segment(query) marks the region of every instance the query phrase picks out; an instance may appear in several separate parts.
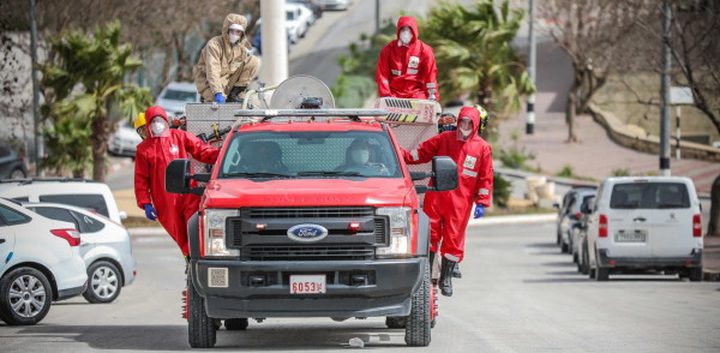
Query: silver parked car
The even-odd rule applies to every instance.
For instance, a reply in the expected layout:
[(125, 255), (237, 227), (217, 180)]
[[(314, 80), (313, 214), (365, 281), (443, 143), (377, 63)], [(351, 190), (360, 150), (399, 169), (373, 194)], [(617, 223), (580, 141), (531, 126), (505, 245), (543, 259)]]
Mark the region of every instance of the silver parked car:
[(81, 234), (80, 254), (85, 262), (88, 278), (88, 286), (83, 295), (90, 303), (109, 303), (115, 300), (119, 295), (123, 286), (130, 284), (134, 281), (136, 273), (136, 261), (132, 254), (130, 236), (125, 227), (99, 214), (89, 210), (69, 205), (53, 203), (25, 203), (24, 207), (48, 218), (68, 222), (74, 224)]
[(179, 117), (185, 115), (185, 105), (188, 103), (200, 102), (200, 95), (197, 91), (196, 85), (191, 82), (170, 82), (161, 92), (158, 97), (156, 104), (162, 107), (168, 113), (168, 118)]

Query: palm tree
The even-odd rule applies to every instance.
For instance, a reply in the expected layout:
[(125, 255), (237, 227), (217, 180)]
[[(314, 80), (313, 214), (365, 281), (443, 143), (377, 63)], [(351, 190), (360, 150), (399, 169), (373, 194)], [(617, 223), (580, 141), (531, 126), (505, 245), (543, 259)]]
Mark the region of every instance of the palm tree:
[(507, 0), (496, 6), (493, 0), (480, 0), (472, 8), (456, 3), (443, 2), (430, 10), (426, 20), (421, 22), (420, 38), (434, 48), (438, 70), (440, 88), (443, 98), (456, 97), (469, 92), (474, 93), (477, 102), (493, 113), (505, 113), (520, 109), (522, 96), (533, 92), (535, 88), (511, 43), (517, 33), (524, 15), (522, 10), (509, 11), (509, 5)]
[[(106, 172), (105, 162), (110, 134), (117, 116), (131, 117), (151, 103), (150, 91), (124, 82), (126, 76), (142, 66), (142, 62), (132, 57), (132, 49), (129, 44), (121, 42), (121, 28), (119, 22), (112, 22), (96, 29), (92, 36), (78, 30), (66, 32), (51, 41), (51, 60), (43, 66), (43, 86), (50, 89), (51, 102), (46, 110), (54, 123), (58, 124), (67, 119), (82, 121), (87, 120), (91, 131), (90, 140), (94, 180), (104, 181)], [(77, 127), (86, 126), (77, 122), (71, 125)], [(63, 130), (54, 129), (55, 133)]]

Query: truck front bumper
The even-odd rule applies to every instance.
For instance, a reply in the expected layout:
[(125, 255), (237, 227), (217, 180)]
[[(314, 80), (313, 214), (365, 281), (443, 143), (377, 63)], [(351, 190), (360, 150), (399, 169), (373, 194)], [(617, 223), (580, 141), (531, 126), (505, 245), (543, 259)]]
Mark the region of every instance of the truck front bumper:
[[(402, 259), (383, 259), (360, 261), (250, 261), (203, 259), (191, 261), (193, 286), (204, 299), (208, 316), (219, 319), (253, 317), (331, 317), (338, 318), (388, 316), (405, 316), (410, 314), (412, 295), (420, 285), (427, 261), (423, 258), (406, 258)], [(326, 294), (290, 294), (289, 276), (298, 274), (326, 274)], [(227, 287), (208, 286), (210, 269), (227, 269)]]

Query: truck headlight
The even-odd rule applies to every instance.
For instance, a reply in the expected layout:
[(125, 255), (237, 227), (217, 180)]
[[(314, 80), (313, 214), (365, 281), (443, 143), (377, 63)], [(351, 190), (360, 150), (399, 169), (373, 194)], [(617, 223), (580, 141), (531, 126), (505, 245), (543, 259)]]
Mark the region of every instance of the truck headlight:
[(411, 215), (411, 209), (407, 207), (383, 207), (376, 210), (376, 215), (388, 216), (390, 224), (390, 231), (389, 246), (383, 247), (376, 248), (376, 254), (380, 256), (406, 256), (411, 255), (412, 220)]
[(209, 257), (216, 256), (220, 257), (231, 256), (239, 256), (239, 250), (235, 249), (227, 249), (226, 244), (226, 226), (228, 217), (235, 217), (239, 216), (239, 210), (211, 209), (205, 210), (204, 221), (204, 256)]

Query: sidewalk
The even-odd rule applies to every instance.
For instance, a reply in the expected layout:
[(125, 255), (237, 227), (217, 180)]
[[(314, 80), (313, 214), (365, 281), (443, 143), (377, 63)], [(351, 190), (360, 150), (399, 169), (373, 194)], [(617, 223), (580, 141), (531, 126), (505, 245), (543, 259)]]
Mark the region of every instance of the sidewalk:
[[(518, 146), (535, 155), (535, 160), (529, 161), (530, 166), (541, 167), (543, 174), (554, 175), (566, 165), (572, 166), (573, 174), (593, 178), (600, 181), (613, 174), (613, 171), (627, 170), (633, 175), (652, 175), (658, 173), (658, 155), (640, 152), (617, 145), (608, 136), (605, 130), (588, 115), (578, 115), (575, 120), (575, 128), (579, 143), (567, 143), (567, 127), (565, 123), (565, 95), (572, 82), (569, 69), (570, 62), (560, 48), (550, 45), (543, 45), (538, 50), (538, 92), (536, 96), (536, 113), (535, 134), (525, 135), (525, 113), (523, 112), (499, 124), (499, 141), (494, 149), (511, 147), (513, 143), (511, 136), (515, 134), (519, 137)], [(673, 175), (691, 177), (699, 193), (708, 195), (713, 181), (720, 173), (720, 163), (687, 159), (677, 160), (673, 158), (671, 162), (671, 171)]]

